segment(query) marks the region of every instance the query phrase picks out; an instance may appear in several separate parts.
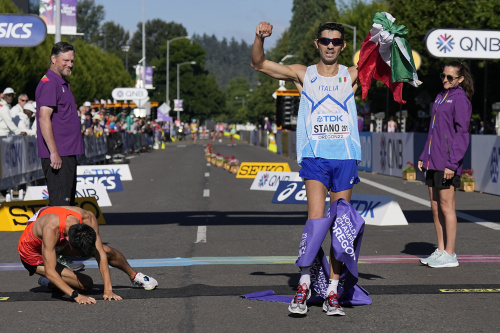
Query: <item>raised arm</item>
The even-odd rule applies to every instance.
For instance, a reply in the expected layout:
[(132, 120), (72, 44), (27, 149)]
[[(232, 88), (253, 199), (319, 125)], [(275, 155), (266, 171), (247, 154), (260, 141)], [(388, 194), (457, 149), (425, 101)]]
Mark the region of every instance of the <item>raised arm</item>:
[(253, 46), (251, 65), (254, 69), (276, 79), (294, 82), (297, 87), (300, 88), (306, 71), (306, 66), (300, 65), (283, 65), (266, 59), (263, 47), (265, 38), (271, 36), (273, 27), (269, 22), (260, 22), (256, 29), (256, 34)]

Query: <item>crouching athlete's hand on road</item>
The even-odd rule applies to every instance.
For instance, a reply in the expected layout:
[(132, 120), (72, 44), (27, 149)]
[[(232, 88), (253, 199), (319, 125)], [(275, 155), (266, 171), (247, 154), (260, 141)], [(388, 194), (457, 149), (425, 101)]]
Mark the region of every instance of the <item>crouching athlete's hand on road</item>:
[(79, 294), (78, 297), (74, 298), (75, 302), (76, 302), (79, 304), (95, 304), (96, 302), (96, 300), (94, 298), (86, 296)]
[(113, 293), (114, 292), (110, 292), (108, 293), (104, 293), (103, 296), (104, 300), (110, 300), (108, 301), (115, 300), (122, 300), (122, 297)]

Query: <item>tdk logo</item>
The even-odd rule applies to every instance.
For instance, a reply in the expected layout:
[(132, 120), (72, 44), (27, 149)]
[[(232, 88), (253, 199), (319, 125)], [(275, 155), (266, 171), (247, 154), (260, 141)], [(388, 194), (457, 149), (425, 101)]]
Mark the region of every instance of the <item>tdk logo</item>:
[(497, 151), (497, 147), (493, 147), (493, 149), (491, 157), (490, 170), (491, 180), (494, 184), (498, 182), (499, 168), (498, 161), (498, 156), (500, 152), (500, 148), (499, 146)]
[(31, 37), (31, 29), (33, 25), (32, 23), (19, 23), (15, 24), (11, 23), (7, 23), (3, 22), (4, 23), (0, 23), (0, 38), (26, 38), (24, 39)]

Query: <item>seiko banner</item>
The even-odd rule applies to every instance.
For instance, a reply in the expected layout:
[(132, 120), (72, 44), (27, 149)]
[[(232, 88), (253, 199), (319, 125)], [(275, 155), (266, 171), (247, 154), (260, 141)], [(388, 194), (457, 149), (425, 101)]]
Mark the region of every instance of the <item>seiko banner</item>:
[(33, 47), (39, 45), (44, 41), (47, 34), (47, 28), (43, 20), (37, 16), (33, 15), (22, 15), (0, 14), (0, 47)]
[(428, 32), (426, 39), (426, 46), (430, 54), (436, 57), (443, 58), (466, 58), (489, 59), (500, 59), (500, 31), (486, 30), (445, 29), (436, 29)]
[(472, 169), (474, 172), (473, 176), (475, 180), (475, 190), (492, 194), (500, 195), (499, 163), (500, 157), (500, 136), (484, 135), (471, 135), (472, 161)]

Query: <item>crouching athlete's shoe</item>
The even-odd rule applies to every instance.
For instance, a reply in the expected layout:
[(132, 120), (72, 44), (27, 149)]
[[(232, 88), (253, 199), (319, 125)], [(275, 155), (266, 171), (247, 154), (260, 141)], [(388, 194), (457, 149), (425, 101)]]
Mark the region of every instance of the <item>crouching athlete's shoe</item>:
[(158, 283), (155, 279), (140, 272), (137, 272), (135, 278), (130, 280), (134, 286), (138, 286), (142, 287), (146, 290), (152, 290), (156, 288), (158, 284)]
[(304, 282), (301, 286), (299, 283), (296, 294), (290, 304), (288, 308), (288, 309), (291, 313), (302, 314), (306, 314), (307, 312), (307, 307), (306, 303), (307, 301), (311, 296), (311, 291), (307, 286)]

